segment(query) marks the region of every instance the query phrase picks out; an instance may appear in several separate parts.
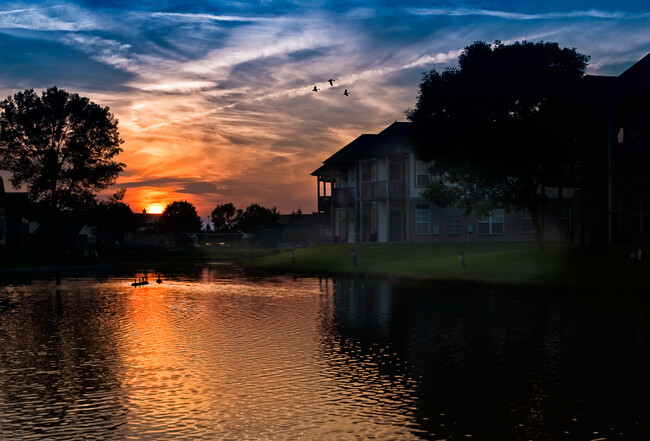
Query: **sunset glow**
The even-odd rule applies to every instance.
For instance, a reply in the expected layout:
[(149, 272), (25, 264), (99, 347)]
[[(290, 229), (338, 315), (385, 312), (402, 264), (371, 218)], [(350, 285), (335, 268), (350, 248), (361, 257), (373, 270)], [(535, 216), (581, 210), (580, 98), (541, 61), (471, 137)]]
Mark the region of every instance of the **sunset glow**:
[(164, 210), (165, 207), (161, 204), (151, 204), (153, 205), (149, 205), (146, 209), (147, 213), (156, 214), (161, 214)]
[(644, 2), (617, 3), (573, 1), (560, 3), (518, 2), (509, 6), (484, 0), (470, 4), (455, 0), (431, 9), (422, 1), (405, 1), (389, 6), (384, 2), (337, 2), (335, 10), (325, 3), (263, 2), (250, 5), (246, 2), (219, 4), (218, 8), (206, 3), (176, 3), (172, 10), (157, 2), (65, 2), (56, 6), (40, 0), (23, 7), (18, 3), (0, 6), (0, 61), (6, 68), (0, 75), (0, 95), (7, 96), (30, 87), (40, 91), (52, 85), (81, 95), (110, 108), (118, 120), (124, 151), (118, 159), (128, 165), (108, 193), (127, 188), (125, 200), (135, 212), (153, 212), (178, 199), (193, 203), (203, 218), (218, 204), (231, 202), (241, 209), (255, 202), (288, 213), (299, 208), (307, 214), (316, 209), (316, 182), (310, 175), (326, 158), (363, 133), (376, 133), (396, 120), (405, 121), (404, 111), (414, 107), (422, 72), (456, 65), (459, 52), (474, 41), (552, 40), (591, 56), (588, 74), (617, 75), (648, 53), (650, 46), (650, 15)]

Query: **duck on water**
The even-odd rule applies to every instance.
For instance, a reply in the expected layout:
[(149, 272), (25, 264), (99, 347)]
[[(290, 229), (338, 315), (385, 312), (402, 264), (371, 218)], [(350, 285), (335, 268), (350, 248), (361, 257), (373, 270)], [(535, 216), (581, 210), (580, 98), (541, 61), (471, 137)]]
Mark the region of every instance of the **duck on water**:
[(135, 279), (135, 280), (131, 285), (135, 287), (137, 286), (141, 286), (149, 284), (147, 277), (143, 277), (145, 278), (141, 278)]
[[(134, 281), (131, 285), (135, 287), (140, 286), (147, 285), (149, 284), (148, 277), (148, 276), (143, 277), (145, 278), (139, 278), (134, 280)], [(162, 278), (161, 280), (159, 273), (157, 278), (156, 283), (161, 284), (162, 282)]]

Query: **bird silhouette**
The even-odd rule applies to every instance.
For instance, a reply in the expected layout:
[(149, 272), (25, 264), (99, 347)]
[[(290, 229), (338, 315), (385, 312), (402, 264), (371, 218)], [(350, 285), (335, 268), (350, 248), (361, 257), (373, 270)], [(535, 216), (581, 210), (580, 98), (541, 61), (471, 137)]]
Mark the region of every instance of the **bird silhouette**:
[(329, 82), (330, 86), (333, 86), (333, 81), (335, 81), (335, 79), (328, 79), (327, 81)]
[(346, 88), (343, 94), (343, 95), (348, 96), (349, 96), (349, 94), (347, 89)]
[(312, 90), (314, 91), (312, 92), (318, 92), (316, 91), (321, 90), (316, 87), (318, 86), (314, 86)]

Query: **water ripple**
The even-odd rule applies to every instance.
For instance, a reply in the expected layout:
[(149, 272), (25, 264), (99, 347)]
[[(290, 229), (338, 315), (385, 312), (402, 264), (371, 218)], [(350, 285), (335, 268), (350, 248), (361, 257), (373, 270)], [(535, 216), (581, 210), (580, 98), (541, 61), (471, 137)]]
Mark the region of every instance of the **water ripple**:
[[(646, 439), (648, 405), (634, 406), (628, 392), (634, 384), (639, 391), (650, 392), (646, 375), (650, 356), (646, 305), (622, 308), (619, 319), (606, 324), (585, 319), (583, 307), (555, 302), (467, 295), (424, 294), (366, 281), (324, 281), (316, 279), (254, 278), (219, 273), (208, 269), (197, 275), (164, 276), (165, 283), (131, 288), (132, 278), (66, 279), (59, 288), (48, 282), (0, 287), (0, 299), (5, 307), (0, 315), (0, 440), (142, 439), (251, 439), (268, 440), (299, 439), (572, 439)], [(601, 333), (600, 347), (584, 336)], [(613, 382), (612, 387), (595, 387), (605, 378)], [(612, 331), (623, 332), (610, 344)], [(592, 355), (599, 348), (602, 359)]]

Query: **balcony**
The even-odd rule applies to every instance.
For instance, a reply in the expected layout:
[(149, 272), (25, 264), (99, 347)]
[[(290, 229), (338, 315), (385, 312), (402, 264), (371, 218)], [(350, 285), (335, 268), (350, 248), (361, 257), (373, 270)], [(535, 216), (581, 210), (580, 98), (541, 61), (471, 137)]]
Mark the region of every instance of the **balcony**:
[(333, 196), (335, 206), (349, 206), (354, 205), (355, 201), (355, 188), (351, 187), (345, 187), (341, 188), (334, 188), (332, 198)]
[(386, 200), (386, 181), (373, 181), (371, 182), (366, 182), (362, 183), (362, 200)]
[(388, 186), (388, 200), (405, 200), (405, 181), (389, 181)]
[(329, 213), (331, 208), (332, 198), (331, 196), (322, 196), (318, 197), (318, 212), (320, 212)]
[(364, 182), (362, 185), (362, 199), (366, 201), (370, 201), (377, 200), (375, 201), (396, 200), (404, 200), (406, 197), (406, 183), (403, 181), (376, 181), (374, 182)]

